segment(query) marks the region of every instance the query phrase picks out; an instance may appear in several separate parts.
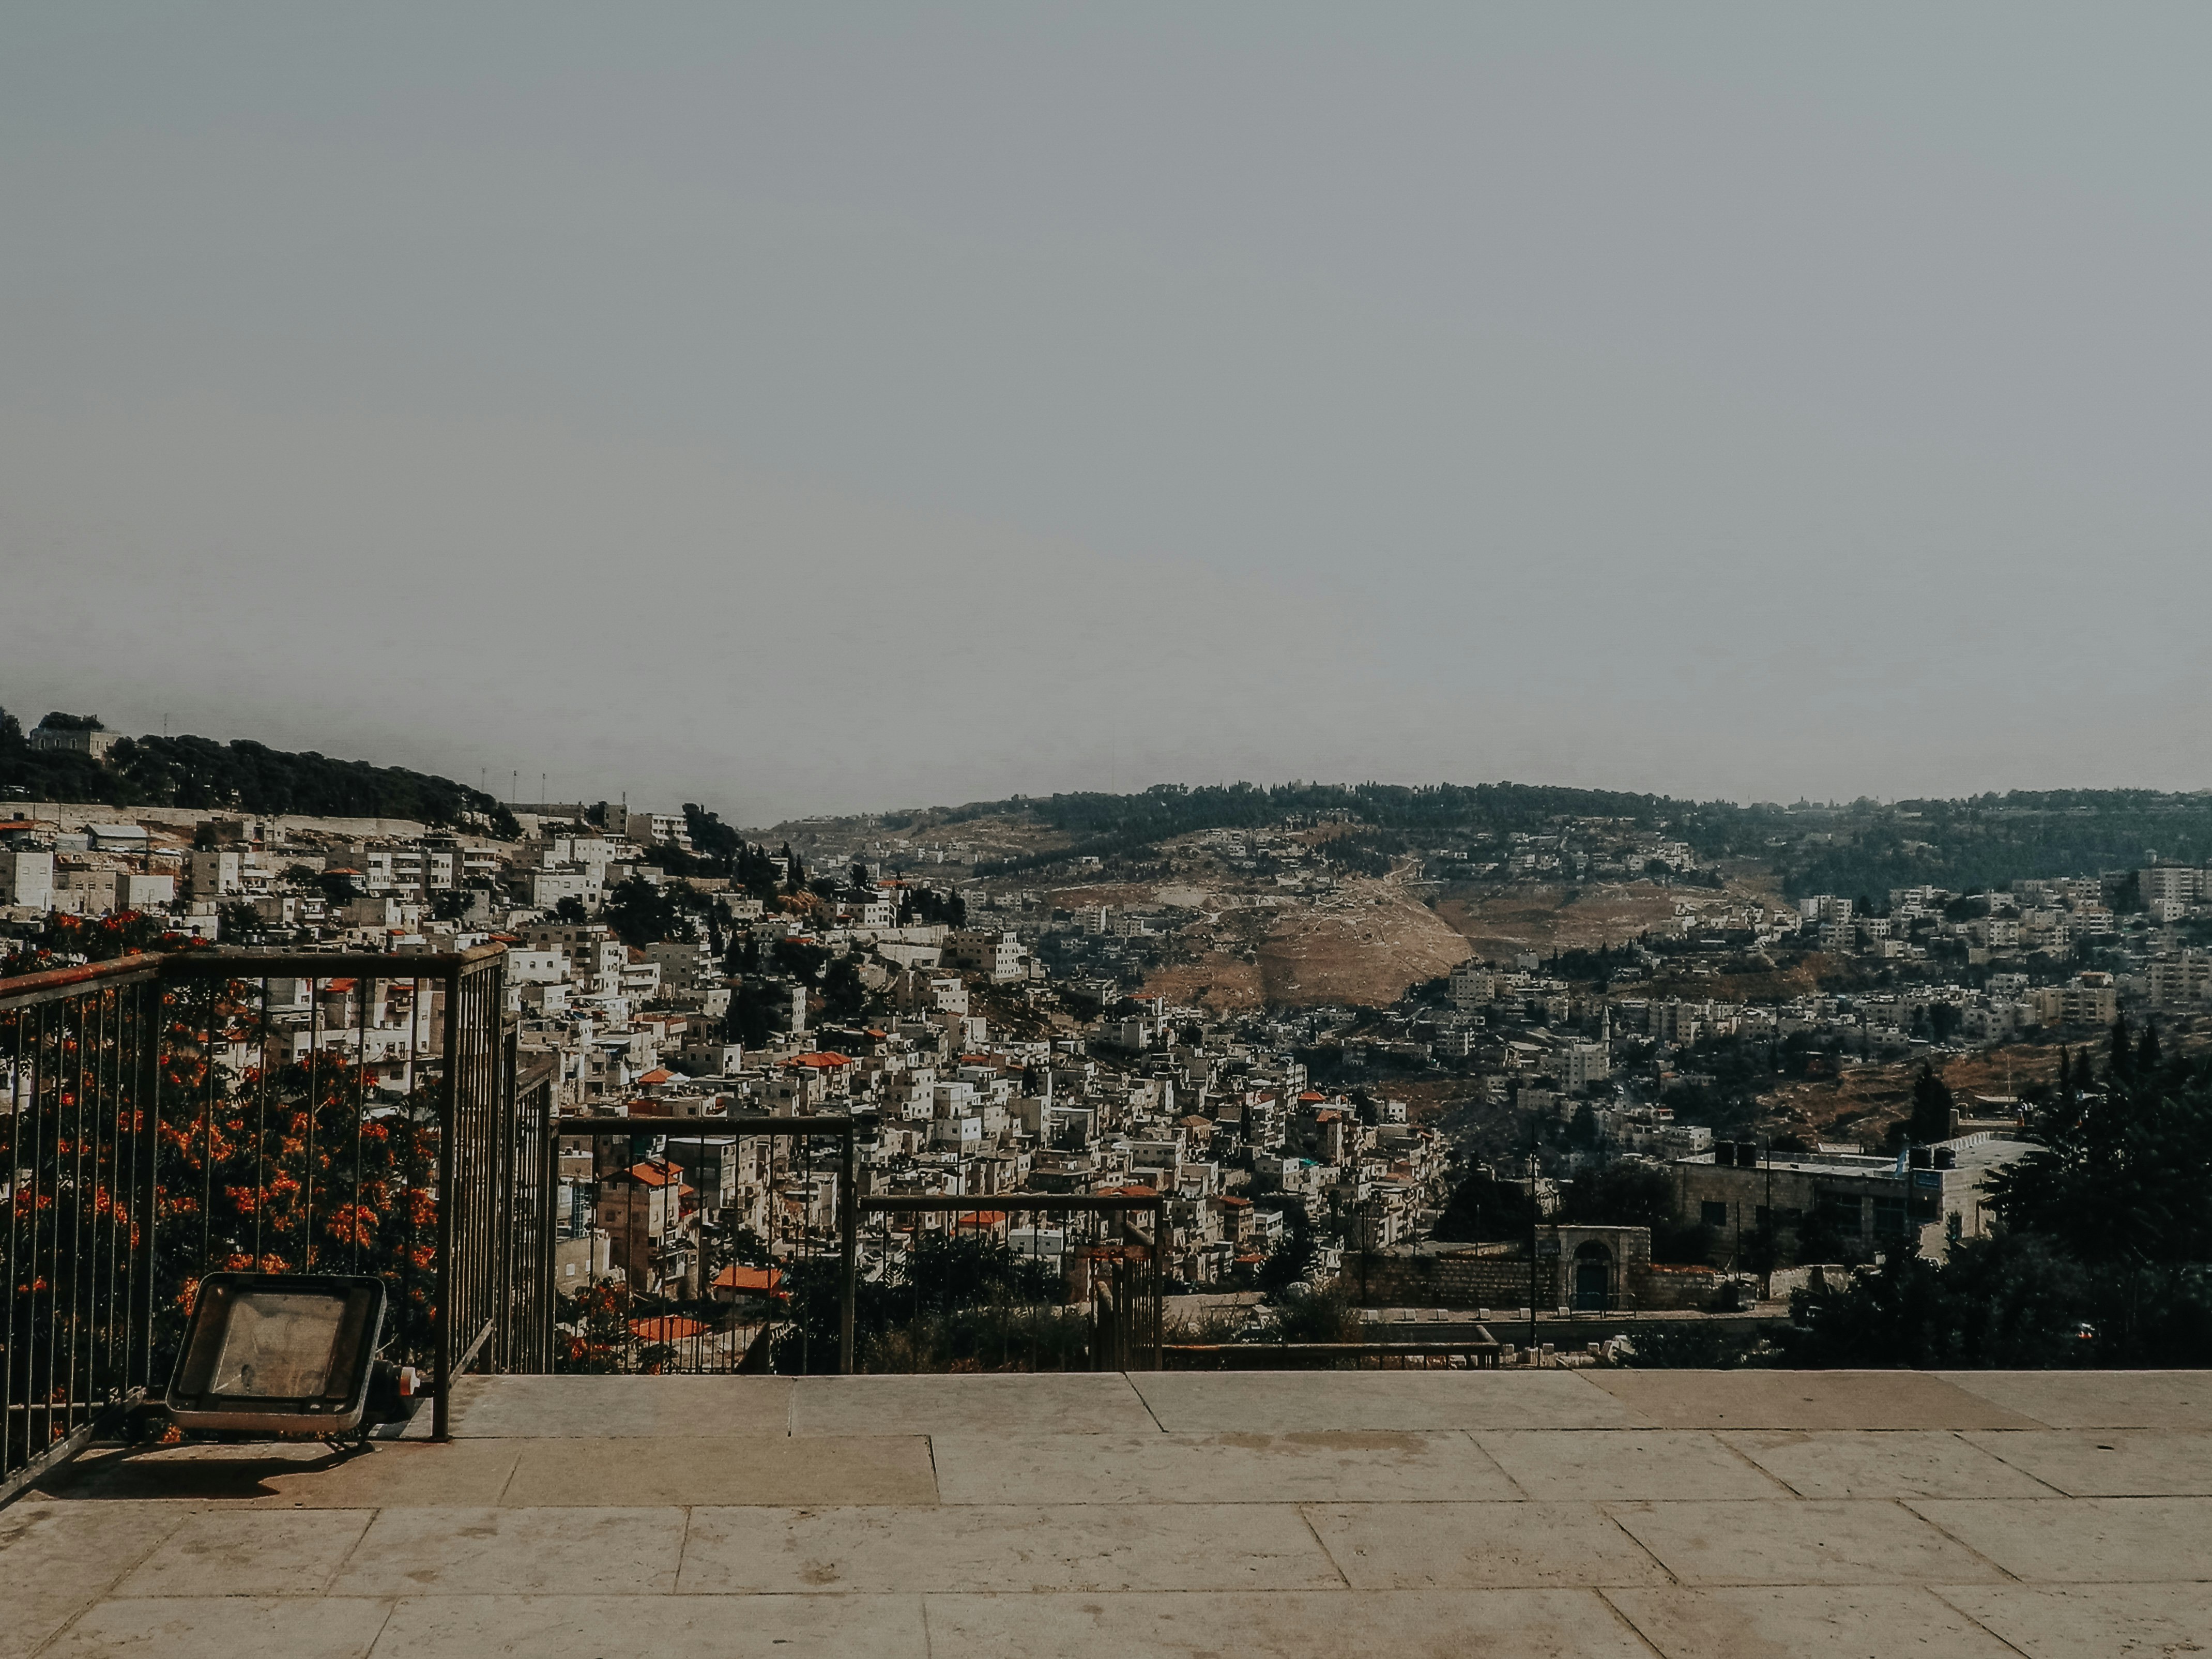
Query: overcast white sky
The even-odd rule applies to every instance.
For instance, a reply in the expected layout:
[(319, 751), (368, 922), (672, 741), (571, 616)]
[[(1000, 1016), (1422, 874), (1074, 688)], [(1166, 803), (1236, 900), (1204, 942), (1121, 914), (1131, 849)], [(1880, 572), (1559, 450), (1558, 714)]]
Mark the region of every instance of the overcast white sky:
[(553, 793), (708, 802), (738, 820), (1167, 780), (1513, 779), (1771, 799), (2063, 785), (2212, 785), (2212, 8), (1945, 6), (601, 7), (13, 6), (0, 15), (0, 704), (350, 755)]

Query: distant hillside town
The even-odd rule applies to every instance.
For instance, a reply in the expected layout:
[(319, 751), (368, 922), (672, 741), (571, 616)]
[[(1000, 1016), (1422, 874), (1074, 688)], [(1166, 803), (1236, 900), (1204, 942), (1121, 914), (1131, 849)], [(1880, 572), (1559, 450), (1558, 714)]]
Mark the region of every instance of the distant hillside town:
[[(2147, 850), (2124, 866), (1975, 884), (1791, 893), (1808, 875), (1963, 864), (1959, 825), (2063, 858), (2162, 814), (2172, 844), (2210, 846), (2194, 798), (2118, 798), (2115, 824), (2083, 828), (2081, 803), (1735, 809), (1502, 785), (1448, 793), (1297, 787), (1007, 802), (740, 831), (701, 805), (500, 801), (426, 775), (184, 740), (117, 739), (90, 717), (53, 716), (9, 738), (14, 798), (0, 817), (0, 946), (14, 975), (143, 949), (210, 946), (389, 953), (396, 976), (305, 981), (286, 993), (293, 1041), (366, 1066), (402, 1091), (422, 1038), (403, 959), (499, 942), (519, 1052), (552, 1072), (561, 1110), (637, 1118), (629, 1142), (575, 1137), (559, 1160), (563, 1285), (615, 1281), (674, 1306), (771, 1295), (792, 1250), (830, 1225), (840, 1176), (791, 1138), (685, 1140), (680, 1122), (726, 1113), (866, 1115), (857, 1177), (868, 1194), (939, 1198), (1018, 1254), (1065, 1251), (1066, 1239), (1012, 1225), (992, 1201), (1014, 1193), (1168, 1194), (1170, 1275), (1182, 1289), (1243, 1295), (1355, 1283), (1367, 1303), (1675, 1309), (1747, 1306), (1810, 1265), (1863, 1263), (1901, 1248), (1931, 1260), (1992, 1230), (1989, 1182), (2027, 1149), (2022, 1121), (2067, 1045), (2097, 1044), (2124, 1018), (2191, 1044), (2212, 1012), (2212, 870)], [(85, 780), (121, 766), (109, 799), (37, 800), (21, 781)]]

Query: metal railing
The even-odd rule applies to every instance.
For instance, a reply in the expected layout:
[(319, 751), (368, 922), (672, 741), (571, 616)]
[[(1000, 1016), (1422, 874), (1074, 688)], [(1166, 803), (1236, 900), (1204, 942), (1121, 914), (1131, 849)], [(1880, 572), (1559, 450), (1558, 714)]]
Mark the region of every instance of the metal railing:
[(503, 1014), (505, 949), (488, 945), (465, 952), (410, 956), (192, 951), (147, 955), (0, 981), (0, 1500), (80, 1448), (120, 1409), (162, 1389), (201, 1277), (216, 1270), (371, 1273), (385, 1278), (392, 1293), (391, 1358), (431, 1373), (434, 1432), (444, 1432), (452, 1378), (472, 1368), (543, 1370), (550, 1360), (550, 1273), (544, 1253), (550, 1088), (519, 1100)]
[[(867, 1245), (875, 1243), (878, 1283), (893, 1279), (901, 1246), (894, 1244), (892, 1218), (905, 1218), (909, 1228), (902, 1247), (911, 1256), (921, 1250), (924, 1218), (947, 1217), (945, 1233), (1001, 1242), (1011, 1250), (1022, 1243), (1022, 1217), (1030, 1218), (1029, 1264), (1042, 1270), (1048, 1257), (1036, 1244), (1044, 1217), (1061, 1219), (1050, 1272), (1036, 1273), (1029, 1292), (1036, 1297), (1048, 1277), (1077, 1316), (1078, 1330), (1067, 1331), (1050, 1301), (1002, 1302), (996, 1307), (997, 1369), (1157, 1370), (1161, 1366), (1164, 1291), (1161, 1245), (1167, 1237), (1166, 1197), (1155, 1191), (1091, 1194), (886, 1195), (862, 1197), (858, 1205), (862, 1216), (880, 1218), (879, 1230), (860, 1229), (864, 1275)], [(960, 1363), (987, 1366), (993, 1362), (988, 1330)], [(879, 1340), (874, 1369), (893, 1369), (889, 1343)], [(915, 1324), (923, 1308), (921, 1274), (908, 1274), (914, 1282)], [(1070, 1221), (1086, 1224), (1079, 1237), (1067, 1227)], [(1139, 1217), (1150, 1217), (1149, 1232), (1135, 1224)], [(1066, 1338), (1080, 1334), (1080, 1352)]]
[[(770, 1138), (791, 1157), (786, 1190), (835, 1181), (836, 1213), (817, 1226), (805, 1209), (786, 1226), (771, 1216), (749, 1277), (757, 1281), (750, 1315), (713, 1295), (718, 1279), (706, 1227), (686, 1235), (702, 1259), (666, 1283), (641, 1257), (654, 1236), (626, 1229), (622, 1256), (604, 1277), (591, 1266), (557, 1311), (556, 1370), (615, 1373), (915, 1369), (928, 1361), (912, 1340), (927, 1312), (939, 1311), (945, 1287), (914, 1271), (926, 1243), (991, 1233), (1001, 1243), (1023, 1243), (1018, 1217), (1087, 1223), (1080, 1237), (1061, 1227), (1048, 1265), (1032, 1249), (1019, 1295), (999, 1296), (998, 1349), (958, 1360), (1048, 1369), (1152, 1370), (1159, 1364), (1164, 1286), (1156, 1243), (1166, 1224), (1165, 1199), (1150, 1191), (1100, 1194), (860, 1195), (859, 1140), (870, 1120), (842, 1113), (665, 1116), (645, 1114), (560, 1116), (550, 1131), (560, 1140), (630, 1143), (630, 1154), (657, 1141), (671, 1162), (647, 1163), (645, 1171), (662, 1182), (680, 1180), (679, 1146)], [(807, 1150), (821, 1139), (835, 1143), (836, 1170), (813, 1170)], [(655, 1225), (707, 1220), (714, 1206), (700, 1196), (695, 1214), (666, 1213)], [(973, 1270), (978, 1264), (932, 1261), (931, 1269)], [(595, 1172), (617, 1160), (593, 1154)], [(583, 1243), (587, 1261), (597, 1246), (588, 1232)]]
[(803, 1211), (795, 1229), (779, 1230), (772, 1218), (766, 1238), (761, 1319), (749, 1322), (738, 1314), (734, 1291), (726, 1308), (715, 1303), (716, 1261), (696, 1261), (691, 1295), (639, 1296), (627, 1262), (616, 1268), (608, 1289), (587, 1273), (584, 1305), (572, 1306), (568, 1335), (550, 1369), (622, 1372), (736, 1372), (769, 1369), (770, 1343), (787, 1328), (797, 1338), (799, 1369), (811, 1369), (813, 1322), (780, 1311), (795, 1277), (801, 1290), (810, 1288), (813, 1268), (826, 1266), (833, 1275), (835, 1330), (822, 1333), (841, 1372), (854, 1370), (857, 1215), (852, 1200), (858, 1177), (858, 1119), (842, 1113), (787, 1115), (735, 1114), (702, 1116), (574, 1115), (557, 1118), (550, 1129), (555, 1139), (705, 1143), (765, 1137), (795, 1143), (800, 1155), (799, 1181), (811, 1192), (813, 1176), (807, 1154), (815, 1140), (830, 1139), (836, 1146), (835, 1237), (823, 1238)]

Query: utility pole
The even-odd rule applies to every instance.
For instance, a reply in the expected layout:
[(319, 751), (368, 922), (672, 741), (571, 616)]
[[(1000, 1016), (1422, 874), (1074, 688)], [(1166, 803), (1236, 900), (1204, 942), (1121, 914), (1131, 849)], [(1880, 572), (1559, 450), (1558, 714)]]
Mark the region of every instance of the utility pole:
[(1770, 1133), (1763, 1146), (1763, 1160), (1765, 1166), (1765, 1221), (1761, 1233), (1761, 1301), (1771, 1300), (1772, 1270), (1777, 1241), (1776, 1219), (1772, 1200), (1771, 1138)]

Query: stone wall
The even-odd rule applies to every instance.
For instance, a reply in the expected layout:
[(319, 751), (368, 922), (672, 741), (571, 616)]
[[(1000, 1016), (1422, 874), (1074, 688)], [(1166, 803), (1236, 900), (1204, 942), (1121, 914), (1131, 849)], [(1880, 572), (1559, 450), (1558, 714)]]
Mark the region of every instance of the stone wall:
[[(1474, 1254), (1471, 1251), (1411, 1255), (1394, 1253), (1347, 1253), (1340, 1282), (1360, 1305), (1473, 1309), (1525, 1306), (1529, 1297), (1529, 1264), (1525, 1257)], [(1537, 1261), (1537, 1306), (1557, 1305), (1559, 1280), (1556, 1259), (1542, 1258)]]
[[(1462, 1309), (1525, 1307), (1529, 1302), (1530, 1273), (1528, 1256), (1480, 1252), (1472, 1248), (1347, 1254), (1340, 1283), (1356, 1303), (1362, 1306)], [(1613, 1306), (1625, 1310), (1700, 1311), (1715, 1306), (1722, 1296), (1722, 1275), (1709, 1267), (1655, 1266), (1649, 1261), (1649, 1234), (1644, 1229), (1549, 1228), (1542, 1244), (1558, 1246), (1559, 1255), (1540, 1254), (1535, 1265), (1535, 1304), (1547, 1309), (1571, 1300), (1574, 1252), (1580, 1244), (1595, 1240), (1606, 1245), (1616, 1263)]]

